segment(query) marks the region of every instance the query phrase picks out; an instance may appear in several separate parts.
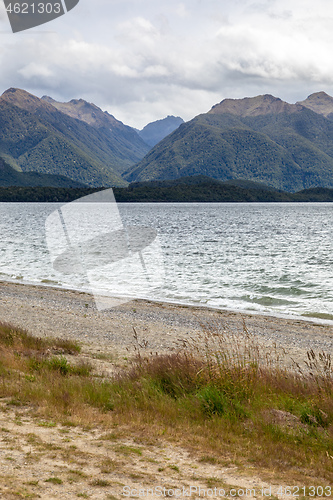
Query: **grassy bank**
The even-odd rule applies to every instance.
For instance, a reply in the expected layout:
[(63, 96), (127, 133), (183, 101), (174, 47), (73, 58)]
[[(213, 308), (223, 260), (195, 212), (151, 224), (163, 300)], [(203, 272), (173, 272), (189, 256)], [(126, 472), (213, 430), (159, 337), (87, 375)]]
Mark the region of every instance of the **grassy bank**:
[(167, 355), (143, 355), (140, 342), (134, 330), (132, 355), (119, 366), (114, 368), (114, 374), (107, 377), (94, 369), (94, 359), (81, 356), (79, 344), (62, 340), (36, 338), (21, 330), (2, 324), (0, 328), (0, 398), (6, 398), (8, 408), (31, 407), (31, 412), (40, 418), (88, 428), (100, 425), (112, 434), (116, 428), (126, 428), (130, 435), (143, 434), (152, 442), (161, 438), (186, 448), (203, 462), (254, 468), (270, 476), (277, 473), (286, 480), (309, 485), (333, 484), (333, 371), (329, 354), (309, 352), (303, 366), (295, 365), (293, 371), (286, 371), (279, 352), (260, 349), (253, 336), (248, 333), (245, 326), (242, 332), (231, 336), (219, 331), (217, 327), (205, 328), (201, 337), (180, 345), (178, 349)]

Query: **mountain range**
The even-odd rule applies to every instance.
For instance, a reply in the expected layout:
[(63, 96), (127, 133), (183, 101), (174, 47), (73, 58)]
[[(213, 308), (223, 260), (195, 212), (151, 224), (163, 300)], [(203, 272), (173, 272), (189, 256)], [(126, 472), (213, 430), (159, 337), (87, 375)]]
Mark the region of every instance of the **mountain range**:
[[(125, 186), (128, 182), (122, 178), (123, 172), (139, 162), (151, 148), (151, 146), (174, 130), (184, 120), (171, 116), (150, 124), (141, 131), (125, 125), (108, 112), (104, 112), (94, 104), (86, 102), (82, 99), (74, 99), (69, 102), (59, 102), (48, 96), (44, 96), (40, 99), (24, 90), (14, 88), (10, 88), (0, 96), (0, 156), (6, 163), (6, 169), (1, 172), (0, 185), (6, 186), (10, 181), (15, 185), (22, 180), (22, 186), (30, 182), (32, 187), (39, 178), (41, 183), (48, 182), (50, 186), (58, 186), (64, 184), (66, 176), (69, 180), (67, 184), (81, 186)], [(36, 172), (50, 177), (27, 176), (23, 177), (10, 172), (9, 167), (20, 173)], [(52, 179), (52, 174), (58, 178)]]
[(39, 98), (21, 89), (9, 88), (0, 98), (0, 185), (47, 186), (61, 187), (65, 186), (80, 187), (127, 186), (129, 182), (140, 182), (179, 179), (183, 177), (201, 175), (222, 181), (241, 180), (259, 182), (276, 189), (294, 192), (314, 187), (333, 188), (333, 98), (324, 92), (313, 93), (305, 100), (290, 104), (269, 94), (241, 99), (225, 99), (206, 112), (185, 123), (181, 118), (170, 116), (147, 125), (140, 131), (125, 125), (109, 113), (82, 99), (74, 99), (66, 103), (59, 102), (48, 96)]
[(184, 176), (203, 175), (224, 181), (231, 179), (243, 179), (264, 183), (272, 187), (292, 192), (317, 186), (333, 188), (333, 98), (323, 92), (319, 92), (296, 104), (290, 104), (270, 95), (263, 95), (251, 98), (237, 99), (226, 99), (214, 106), (208, 113), (202, 114), (182, 125), (152, 148), (138, 164), (127, 171), (123, 176), (129, 182), (139, 182), (153, 180), (177, 179)]

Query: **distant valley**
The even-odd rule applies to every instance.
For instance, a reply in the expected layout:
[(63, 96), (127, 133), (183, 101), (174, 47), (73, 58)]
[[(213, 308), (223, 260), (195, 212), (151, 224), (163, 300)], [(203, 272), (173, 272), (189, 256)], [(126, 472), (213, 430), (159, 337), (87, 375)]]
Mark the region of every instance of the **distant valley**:
[(141, 130), (137, 131), (139, 135), (148, 145), (152, 147), (159, 143), (163, 139), (177, 129), (184, 121), (181, 117), (167, 116), (166, 118), (150, 123)]

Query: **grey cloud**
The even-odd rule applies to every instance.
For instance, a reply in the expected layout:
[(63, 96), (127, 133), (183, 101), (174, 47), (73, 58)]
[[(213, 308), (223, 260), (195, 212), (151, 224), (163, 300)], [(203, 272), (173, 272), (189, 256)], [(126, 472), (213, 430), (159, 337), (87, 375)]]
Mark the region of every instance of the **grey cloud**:
[(67, 15), (64, 26), (68, 29), (58, 33), (5, 39), (0, 50), (1, 75), (0, 79), (3, 90), (10, 86), (19, 86), (40, 95), (47, 94), (61, 100), (82, 97), (108, 110), (118, 118), (133, 125), (143, 126), (146, 122), (173, 113), (188, 119), (201, 112), (207, 111), (212, 105), (226, 97), (239, 97), (269, 92), (287, 98), (303, 99), (312, 90), (329, 90), (333, 82), (333, 63), (330, 56), (333, 37), (330, 18), (333, 14), (333, 7), (325, 0), (318, 0), (317, 7), (326, 8), (326, 18), (320, 16), (309, 0), (301, 2), (294, 0), (273, 0), (259, 3), (246, 0), (233, 3), (208, 0), (204, 2), (184, 0), (180, 2), (173, 1), (161, 6), (150, 0), (95, 1), (95, 9), (99, 4), (109, 16), (105, 15), (100, 24), (91, 19), (90, 28), (86, 25), (84, 3), (82, 9), (70, 19), (76, 20), (74, 36)]

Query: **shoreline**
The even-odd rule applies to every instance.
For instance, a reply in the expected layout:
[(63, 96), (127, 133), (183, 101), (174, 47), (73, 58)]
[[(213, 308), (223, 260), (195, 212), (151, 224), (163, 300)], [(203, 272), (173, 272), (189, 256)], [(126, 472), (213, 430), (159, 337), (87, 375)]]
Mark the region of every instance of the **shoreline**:
[(298, 362), (304, 361), (308, 350), (313, 349), (317, 352), (333, 352), (333, 326), (318, 322), (310, 321), (306, 318), (279, 318), (274, 316), (217, 309), (202, 306), (186, 305), (137, 299), (127, 302), (108, 310), (97, 311), (93, 296), (85, 292), (46, 286), (6, 282), (0, 282), (0, 320), (25, 329), (37, 336), (52, 336), (79, 340), (89, 352), (115, 352), (123, 354), (135, 349), (134, 328), (143, 344), (147, 343), (143, 351), (165, 353), (176, 349), (180, 342), (201, 335), (204, 329), (217, 329), (227, 334), (236, 335), (242, 333), (244, 321), (247, 329), (264, 348), (277, 346), (286, 351), (288, 355)]
[[(319, 316), (311, 316), (306, 314), (300, 315), (289, 313), (266, 311), (251, 309), (240, 309), (216, 306), (192, 302), (185, 302), (169, 299), (158, 299), (146, 297), (138, 298), (134, 298), (124, 297), (126, 302), (143, 301), (148, 303), (165, 304), (183, 307), (203, 309), (220, 312), (225, 312), (239, 314), (246, 316), (266, 316), (278, 319), (282, 319), (298, 321), (303, 321), (321, 325), (333, 326), (333, 316), (328, 313), (313, 313)], [(46, 280), (43, 282), (36, 283), (27, 281), (7, 280), (0, 280), (0, 286), (3, 283), (41, 288), (46, 288), (56, 290), (77, 292), (85, 294), (89, 296), (93, 296), (89, 289), (85, 289), (71, 288), (67, 286), (58, 284), (54, 282)], [(323, 316), (332, 316), (332, 320)], [(103, 293), (99, 293), (98, 296), (103, 297)]]

